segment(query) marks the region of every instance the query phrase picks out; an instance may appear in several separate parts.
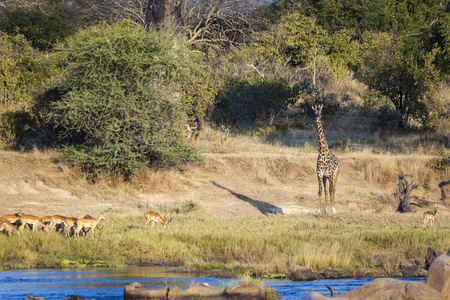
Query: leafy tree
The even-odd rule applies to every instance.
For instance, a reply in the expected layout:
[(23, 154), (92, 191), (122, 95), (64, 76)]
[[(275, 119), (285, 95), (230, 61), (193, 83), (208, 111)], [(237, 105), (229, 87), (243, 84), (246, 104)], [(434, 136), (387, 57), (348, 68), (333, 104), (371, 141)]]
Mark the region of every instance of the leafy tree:
[(291, 33), (286, 42), (287, 50), (292, 56), (294, 65), (304, 65), (310, 64), (322, 49), (321, 44), (326, 35), (326, 31), (321, 26), (317, 24), (317, 20), (313, 18), (307, 17), (298, 13), (293, 13), (287, 15), (283, 21), (283, 26)]
[(22, 34), (14, 35), (9, 35), (0, 31), (0, 99), (5, 103), (25, 103), (31, 100), (32, 94), (44, 85), (54, 75), (58, 72), (57, 61), (52, 58), (47, 56), (32, 48), (30, 43)]
[(257, 119), (264, 120), (269, 118), (270, 114), (276, 115), (279, 111), (287, 106), (293, 98), (295, 91), (291, 88), (282, 80), (266, 80), (268, 81), (258, 80), (253, 83), (242, 80), (238, 80), (235, 82), (230, 82), (226, 88), (219, 90), (216, 107), (215, 117), (218, 122), (228, 119), (232, 123), (247, 127), (251, 126)]
[[(184, 143), (185, 139), (182, 131), (187, 121), (189, 112), (192, 108), (184, 98), (204, 72), (195, 54), (186, 48), (185, 44), (177, 36), (163, 28), (158, 31), (151, 30), (147, 32), (141, 27), (126, 22), (112, 25), (103, 25), (83, 30), (56, 48), (66, 64), (66, 75), (57, 82), (53, 88), (39, 98), (35, 107), (47, 129), (47, 136), (54, 137), (54, 142), (66, 145), (62, 156), (70, 163), (79, 164), (96, 179), (107, 173), (123, 175), (127, 178), (136, 173), (140, 168), (150, 165), (164, 167), (175, 166), (200, 159), (198, 151)], [(211, 101), (205, 97), (202, 101)]]
[(425, 52), (423, 47), (414, 47), (417, 43), (417, 39), (411, 38), (404, 38), (388, 33), (373, 33), (367, 32), (363, 37), (361, 52), (361, 56), (364, 61), (364, 65), (360, 68), (357, 75), (364, 82), (371, 88), (379, 91), (390, 100), (402, 117), (399, 124), (400, 128), (405, 128), (413, 118), (420, 120), (424, 128), (428, 128), (432, 126), (437, 113), (439, 109), (439, 104), (434, 102), (429, 96), (436, 86), (439, 81), (439, 72), (435, 67), (433, 63), (440, 48), (436, 48), (431, 52)]
[(324, 50), (326, 54), (332, 62), (334, 69), (335, 73), (339, 73), (342, 69), (347, 70), (349, 69), (354, 70), (358, 68), (363, 62), (359, 54), (360, 43), (356, 39), (356, 35), (354, 30), (343, 29), (335, 32), (335, 33), (327, 35), (323, 43)]
[(42, 51), (46, 51), (52, 49), (53, 45), (74, 33), (76, 29), (76, 15), (72, 10), (71, 5), (66, 1), (57, 1), (53, 0), (42, 3), (22, 3), (19, 1), (7, 1), (6, 5), (0, 9), (0, 30), (6, 32), (11, 35), (21, 34), (26, 37), (33, 47)]

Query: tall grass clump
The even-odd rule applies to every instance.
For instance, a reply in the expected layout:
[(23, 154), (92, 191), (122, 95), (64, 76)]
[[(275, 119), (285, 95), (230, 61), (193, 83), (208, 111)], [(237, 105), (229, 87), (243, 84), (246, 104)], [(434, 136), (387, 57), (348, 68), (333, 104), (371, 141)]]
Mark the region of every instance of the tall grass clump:
[(303, 244), (299, 249), (300, 254), (300, 258), (297, 263), (300, 265), (304, 265), (313, 269), (323, 270), (327, 268), (342, 269), (347, 269), (350, 265), (352, 258), (351, 252), (347, 249), (343, 248), (343, 245), (335, 241), (332, 245), (320, 245), (316, 244), (308, 243)]

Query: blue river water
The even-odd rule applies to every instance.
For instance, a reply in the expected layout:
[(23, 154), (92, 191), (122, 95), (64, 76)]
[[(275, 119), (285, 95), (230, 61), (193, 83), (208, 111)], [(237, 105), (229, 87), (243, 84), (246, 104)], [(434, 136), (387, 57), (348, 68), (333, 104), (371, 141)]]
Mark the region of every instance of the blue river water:
[[(217, 286), (222, 289), (236, 284), (237, 280), (232, 278), (207, 277), (203, 274), (186, 274), (174, 272), (175, 267), (127, 267), (118, 268), (83, 270), (17, 270), (0, 272), (0, 299), (12, 300), (21, 299), (29, 295), (42, 297), (46, 300), (59, 300), (65, 297), (70, 298), (72, 294), (82, 296), (89, 300), (93, 299), (100, 300), (105, 299), (122, 300), (125, 286), (136, 281), (150, 288), (160, 288), (172, 285), (177, 285), (184, 288), (194, 283), (209, 283)], [(331, 296), (325, 285), (329, 285), (336, 295), (355, 288), (373, 280), (369, 278), (349, 278), (351, 279), (327, 280), (319, 280), (304, 282), (295, 282), (288, 280), (262, 280), (264, 284), (276, 290), (283, 300), (295, 300), (312, 291), (318, 292), (326, 296)], [(423, 277), (409, 280), (424, 281)]]

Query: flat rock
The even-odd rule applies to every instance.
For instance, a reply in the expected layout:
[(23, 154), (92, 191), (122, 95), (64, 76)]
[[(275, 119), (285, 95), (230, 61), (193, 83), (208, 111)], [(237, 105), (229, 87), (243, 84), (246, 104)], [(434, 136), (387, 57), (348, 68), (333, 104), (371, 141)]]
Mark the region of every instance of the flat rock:
[(127, 285), (124, 290), (124, 300), (145, 300), (150, 299), (159, 300), (163, 300), (167, 299), (168, 292), (169, 288), (157, 289), (150, 289), (146, 287), (140, 283), (134, 281), (134, 283)]
[(196, 295), (204, 297), (218, 297), (222, 295), (222, 291), (217, 287), (213, 285), (206, 283), (201, 283), (199, 284), (194, 284), (189, 286), (186, 290), (189, 294)]
[[(302, 297), (301, 300), (321, 300), (332, 299), (321, 294), (317, 292), (310, 292)], [(342, 297), (341, 300), (343, 300)]]
[(308, 267), (304, 266), (294, 266), (291, 271), (291, 275), (293, 279), (293, 281), (305, 281), (317, 279), (316, 278)]
[(229, 287), (224, 290), (223, 295), (224, 299), (234, 299), (239, 300), (237, 299), (254, 300), (271, 300), (282, 299), (275, 290), (263, 285), (258, 286), (243, 286)]
[(332, 298), (335, 299), (344, 299), (355, 300), (359, 299), (370, 300), (427, 300), (431, 299), (436, 300), (445, 300), (445, 298), (439, 294), (440, 293), (427, 284), (419, 282), (413, 282), (395, 279), (376, 279), (371, 282), (347, 292), (338, 295)]

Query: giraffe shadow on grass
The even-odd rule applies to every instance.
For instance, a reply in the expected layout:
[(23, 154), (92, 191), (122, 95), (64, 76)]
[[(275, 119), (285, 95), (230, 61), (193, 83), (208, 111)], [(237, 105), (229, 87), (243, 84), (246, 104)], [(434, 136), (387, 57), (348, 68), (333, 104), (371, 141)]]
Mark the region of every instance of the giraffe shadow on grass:
[(218, 187), (227, 191), (237, 198), (241, 200), (250, 204), (259, 210), (262, 214), (266, 215), (273, 214), (283, 214), (283, 210), (281, 208), (263, 201), (253, 199), (244, 195), (235, 192), (219, 184), (214, 181), (211, 181), (212, 184)]

